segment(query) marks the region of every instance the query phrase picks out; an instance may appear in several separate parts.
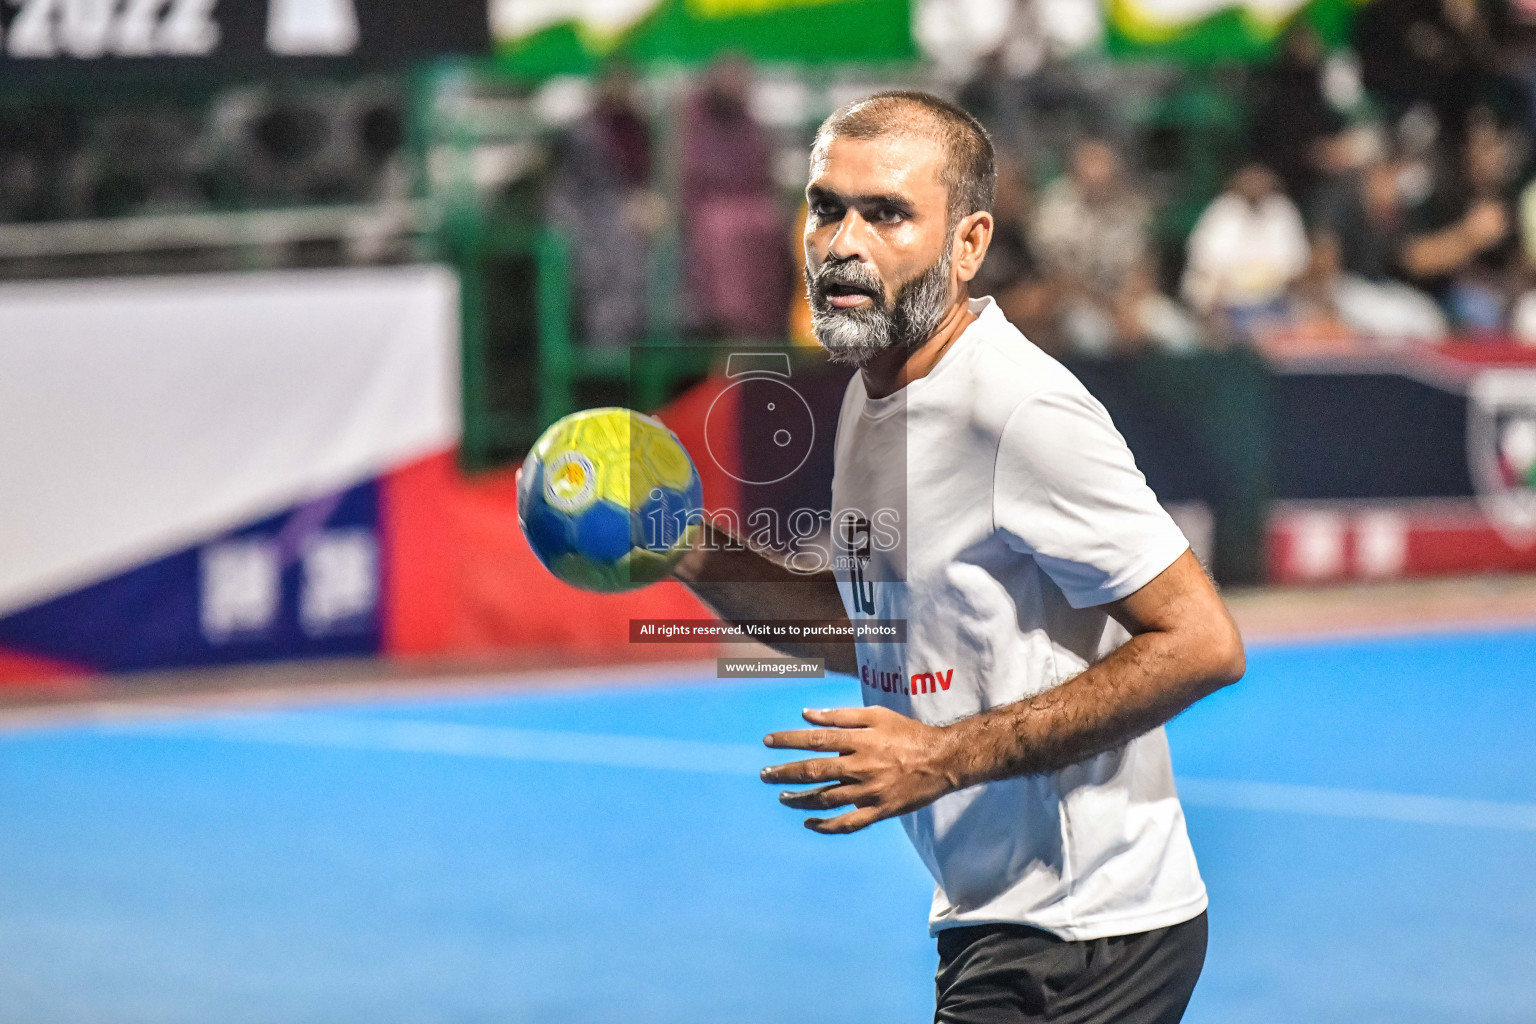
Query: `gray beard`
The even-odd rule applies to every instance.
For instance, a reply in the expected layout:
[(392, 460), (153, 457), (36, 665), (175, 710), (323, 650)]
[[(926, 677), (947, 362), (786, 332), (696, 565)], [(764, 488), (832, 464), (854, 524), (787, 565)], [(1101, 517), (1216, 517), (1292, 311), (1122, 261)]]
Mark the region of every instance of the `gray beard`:
[[(926, 341), (938, 326), (948, 306), (951, 261), (948, 246), (932, 266), (901, 287), (893, 304), (886, 304), (878, 278), (858, 264), (829, 261), (813, 272), (808, 265), (806, 275), (814, 334), (833, 362), (863, 368), (879, 353), (894, 348), (911, 350)], [(832, 283), (853, 284), (882, 292), (879, 298), (867, 308), (839, 309), (826, 302), (825, 287)]]

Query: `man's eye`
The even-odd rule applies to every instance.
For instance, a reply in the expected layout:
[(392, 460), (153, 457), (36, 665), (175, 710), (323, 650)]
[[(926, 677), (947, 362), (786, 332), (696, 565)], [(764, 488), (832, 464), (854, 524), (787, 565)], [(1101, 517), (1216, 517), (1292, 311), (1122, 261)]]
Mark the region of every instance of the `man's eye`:
[(819, 220), (825, 221), (836, 219), (840, 216), (840, 212), (835, 204), (824, 202), (818, 202), (810, 205), (810, 212)]
[(876, 222), (881, 223), (893, 223), (902, 219), (902, 212), (894, 208), (888, 207), (883, 207), (876, 211), (875, 218)]

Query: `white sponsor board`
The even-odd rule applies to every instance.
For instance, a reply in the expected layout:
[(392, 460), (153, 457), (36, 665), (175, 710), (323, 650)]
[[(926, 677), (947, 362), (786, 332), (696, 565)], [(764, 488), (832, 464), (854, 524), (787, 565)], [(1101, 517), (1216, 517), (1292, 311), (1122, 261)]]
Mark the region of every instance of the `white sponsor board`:
[[(455, 446), (459, 437), (457, 280), (446, 268), (432, 266), (0, 285), (0, 573), (0, 615), (36, 603), (312, 498), (359, 483), (408, 460)], [(345, 537), (305, 554), (314, 629), (352, 613), (363, 603), (360, 566), (373, 556)], [(262, 617), (264, 581), (260, 552), (238, 551), (202, 569), (226, 597), (207, 612), (211, 631), (239, 633)]]

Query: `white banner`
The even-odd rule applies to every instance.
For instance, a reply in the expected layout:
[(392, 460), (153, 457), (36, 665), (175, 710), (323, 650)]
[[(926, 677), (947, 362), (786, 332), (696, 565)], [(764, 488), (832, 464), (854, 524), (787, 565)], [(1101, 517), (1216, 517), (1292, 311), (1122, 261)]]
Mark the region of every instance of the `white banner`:
[(369, 479), (402, 462), (456, 445), (459, 436), (457, 280), (445, 267), (408, 267), (0, 285), (0, 614), (14, 611), (314, 497)]

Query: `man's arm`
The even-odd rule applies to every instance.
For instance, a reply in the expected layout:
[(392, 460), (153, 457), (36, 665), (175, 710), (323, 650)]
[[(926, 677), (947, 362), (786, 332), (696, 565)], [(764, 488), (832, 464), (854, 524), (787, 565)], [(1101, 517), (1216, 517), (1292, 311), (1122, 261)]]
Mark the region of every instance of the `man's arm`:
[(1510, 231), (1509, 219), (1502, 205), (1493, 200), (1483, 200), (1475, 204), (1461, 220), (1441, 230), (1415, 236), (1408, 240), (1403, 250), (1402, 263), (1410, 275), (1421, 278), (1428, 278), (1454, 272), (1487, 249), (1500, 243)]
[[(792, 570), (763, 552), (757, 551), (706, 520), (699, 542), (675, 567), (672, 574), (684, 583), (725, 622), (767, 619), (794, 619), (845, 627), (850, 624), (832, 571), (826, 570), (810, 575)], [(773, 643), (776, 650), (795, 657), (824, 657), (827, 670), (851, 674), (857, 670), (853, 643), (787, 643)]]
[(1105, 607), (1132, 635), (1131, 639), (1099, 663), (1065, 683), (1040, 695), (941, 727), (929, 726), (881, 707), (805, 711), (806, 720), (823, 728), (776, 733), (764, 738), (767, 746), (833, 752), (841, 756), (809, 759), (764, 770), (761, 778), (770, 784), (826, 783), (814, 789), (782, 794), (781, 801), (792, 808), (817, 811), (853, 804), (854, 810), (829, 819), (808, 818), (805, 826), (824, 833), (851, 833), (882, 819), (914, 811), (950, 792), (992, 780), (1055, 771), (1117, 746), (1163, 723), (1204, 696), (1241, 678), (1246, 659), (1238, 630), (1197, 560), (1188, 551), (1138, 592)]

